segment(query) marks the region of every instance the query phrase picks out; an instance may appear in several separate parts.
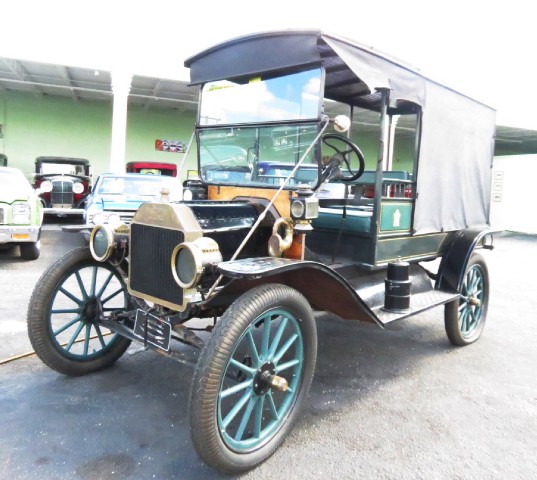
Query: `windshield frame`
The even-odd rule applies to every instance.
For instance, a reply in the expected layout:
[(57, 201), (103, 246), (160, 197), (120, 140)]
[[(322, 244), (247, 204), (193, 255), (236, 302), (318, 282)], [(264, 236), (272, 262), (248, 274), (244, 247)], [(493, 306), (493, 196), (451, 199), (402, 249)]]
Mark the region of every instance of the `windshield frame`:
[[(263, 80), (268, 82), (311, 72), (318, 72), (319, 85), (316, 93), (318, 97), (315, 110), (317, 115), (310, 118), (262, 120), (258, 121), (248, 121), (233, 123), (205, 124), (200, 121), (203, 105), (205, 84), (201, 86), (195, 133), (197, 148), (197, 162), (199, 175), (202, 182), (207, 185), (278, 189), (279, 184), (266, 185), (255, 182), (246, 183), (239, 181), (235, 182), (229, 181), (224, 182), (206, 178), (202, 172), (203, 166), (200, 139), (205, 132), (228, 128), (230, 129), (251, 128), (261, 129), (267, 127), (282, 128), (299, 128), (303, 126), (316, 125), (315, 131), (317, 135), (321, 128), (324, 111), (324, 97), (326, 74), (325, 68), (319, 65), (308, 65), (310, 66), (291, 71), (287, 70), (277, 75), (273, 72), (263, 76)], [(321, 145), (318, 141), (309, 154), (310, 159), (306, 158), (302, 164), (311, 169), (308, 165), (316, 165), (316, 180), (309, 183), (309, 187), (313, 189), (318, 187), (321, 174)], [(299, 144), (299, 156), (292, 162), (288, 162), (289, 174), (298, 161), (302, 159), (303, 154), (311, 144), (306, 145)], [(250, 80), (256, 80), (262, 75), (250, 75), (248, 79), (239, 79), (238, 84), (247, 85)], [(285, 190), (296, 190), (299, 184), (291, 182), (285, 186)], [(301, 95), (306, 91), (303, 87)], [(308, 83), (301, 83), (302, 87)], [(234, 82), (238, 79), (230, 79)]]
[[(218, 127), (234, 125), (283, 123), (288, 122), (302, 122), (307, 121), (320, 120), (323, 112), (323, 104), (326, 73), (324, 68), (319, 66), (312, 66), (279, 75), (267, 75), (263, 78), (259, 75), (252, 75), (245, 81), (238, 81), (235, 79), (224, 79), (202, 85), (200, 89), (200, 93), (196, 123), (197, 127), (202, 128)], [(207, 123), (202, 122), (203, 115), (202, 115), (206, 102), (205, 98), (208, 92), (206, 88), (213, 83), (216, 91), (232, 91), (226, 87), (228, 82), (230, 87), (237, 88), (237, 94), (247, 94), (250, 89), (264, 85), (268, 86), (266, 92), (271, 94), (275, 93), (268, 88), (274, 87), (276, 81), (284, 81), (292, 77), (296, 78), (310, 72), (319, 72), (318, 79), (319, 83), (316, 94), (318, 95), (315, 111), (317, 112), (315, 116), (300, 117), (276, 118), (273, 120), (266, 118), (260, 118), (249, 121), (244, 119), (235, 122)], [(289, 99), (281, 97), (275, 97), (275, 101), (278, 102)], [(307, 92), (304, 86), (301, 90), (301, 99)], [(252, 108), (250, 104), (249, 109)]]

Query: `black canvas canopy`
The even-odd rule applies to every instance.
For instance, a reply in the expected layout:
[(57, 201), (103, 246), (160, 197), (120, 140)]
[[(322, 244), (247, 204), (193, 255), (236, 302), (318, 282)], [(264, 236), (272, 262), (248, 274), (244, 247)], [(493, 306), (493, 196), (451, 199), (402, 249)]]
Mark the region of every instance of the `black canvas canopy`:
[(191, 85), (200, 85), (210, 81), (226, 79), (240, 82), (259, 75), (272, 76), (281, 75), (310, 67), (322, 66), (326, 73), (324, 94), (326, 98), (377, 111), (381, 108), (382, 90), (389, 89), (390, 107), (398, 108), (409, 103), (419, 106), (422, 112), (421, 137), (414, 217), (414, 230), (416, 234), (422, 234), (488, 225), (492, 159), (494, 146), (495, 110), (481, 103), (428, 78), (419, 72), (386, 55), (347, 39), (319, 31), (287, 30), (285, 31), (260, 33), (237, 38), (212, 47), (186, 60), (185, 66), (191, 69)]

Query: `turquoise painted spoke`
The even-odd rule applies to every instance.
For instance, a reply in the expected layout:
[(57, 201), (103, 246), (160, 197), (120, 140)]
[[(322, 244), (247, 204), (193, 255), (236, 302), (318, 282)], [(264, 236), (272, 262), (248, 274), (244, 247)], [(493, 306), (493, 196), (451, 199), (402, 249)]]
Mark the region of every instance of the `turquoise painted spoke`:
[(256, 369), (254, 368), (249, 367), (246, 365), (232, 358), (230, 361), (230, 365), (232, 365), (236, 368), (249, 375), (253, 377), (256, 373)]
[(86, 356), (88, 355), (90, 338), (91, 334), (91, 324), (87, 323), (89, 324), (86, 324), (86, 329), (84, 343), (83, 355)]
[(222, 422), (224, 428), (226, 428), (229, 424), (236, 416), (248, 401), (251, 396), (251, 390), (247, 390), (243, 395), (227, 415)]
[(56, 336), (63, 332), (69, 328), (73, 325), (78, 322), (80, 322), (80, 316), (77, 316), (76, 318), (70, 321), (66, 324), (55, 331), (53, 331), (54, 336)]
[(263, 333), (262, 337), (261, 358), (266, 361), (268, 359), (267, 355), (268, 355), (269, 342), (270, 338), (270, 333), (271, 321), (270, 316), (266, 315), (264, 321)]
[(220, 398), (223, 399), (228, 397), (229, 396), (239, 392), (251, 386), (253, 382), (253, 378), (249, 380), (245, 381), (227, 389), (220, 392)]
[(106, 345), (99, 325), (96, 324), (95, 327), (96, 332), (102, 347), (104, 348)]
[(250, 350), (254, 365), (258, 365), (260, 364), (260, 360), (257, 348), (254, 341), (251, 329), (247, 332), (246, 338), (248, 342)]
[(93, 267), (90, 295), (93, 296), (95, 295), (96, 282), (97, 278), (98, 267)]
[(274, 363), (277, 363), (281, 358), (298, 338), (298, 333), (297, 335), (296, 333), (291, 336), (274, 357), (273, 360)]
[(120, 287), (117, 291), (110, 295), (105, 299), (102, 299), (101, 301), (103, 305), (113, 298), (116, 297), (119, 293), (123, 292), (123, 289), (121, 288)]
[(87, 292), (83, 283), (82, 279), (81, 279), (79, 271), (76, 271), (75, 274), (76, 279), (82, 294), (84, 300), (88, 298)]
[(254, 435), (256, 438), (260, 438), (262, 425), (263, 415), (264, 404), (265, 396), (261, 396), (258, 401), (256, 405), (255, 412), (254, 431)]
[(72, 308), (70, 309), (63, 309), (51, 310), (51, 314), (71, 313), (80, 313), (81, 308)]
[(266, 397), (268, 401), (269, 409), (274, 420), (278, 420), (279, 416), (274, 400), (272, 396), (272, 391), (269, 390), (266, 395)]
[(467, 309), (465, 308), (461, 313), (459, 317), (461, 331), (464, 331), (465, 329), (465, 320), (467, 313)]
[(281, 338), (286, 327), (288, 322), (288, 318), (287, 317), (283, 318), (280, 316), (281, 321), (279, 326), (277, 330), (271, 345), (268, 356), (268, 359), (272, 359), (279, 345)]
[(58, 290), (61, 292), (70, 299), (77, 304), (80, 305), (83, 303), (83, 298), (82, 300), (76, 297), (72, 294), (66, 290), (62, 287)]
[(299, 364), (300, 362), (300, 360), (296, 359), (289, 361), (280, 365), (278, 365), (275, 367), (276, 373), (279, 373), (287, 369), (295, 366)]
[[(232, 450), (239, 453), (256, 451), (277, 435), (288, 413), (293, 409), (300, 387), (300, 381), (302, 377), (304, 344), (300, 322), (283, 307), (271, 309), (252, 319), (237, 343), (228, 362), (218, 393), (217, 401), (218, 411), (218, 425), (223, 442)], [(284, 376), (290, 384), (285, 393), (268, 388), (260, 392), (253, 388), (256, 376), (264, 362), (271, 362), (274, 374)]]
[(109, 272), (109, 276), (108, 277), (97, 294), (96, 295), (95, 294), (96, 298), (100, 298), (104, 292), (114, 275), (112, 272)]
[(467, 302), (465, 301), (463, 302), (459, 305), (458, 311), (461, 312), (465, 309), (467, 308)]
[(252, 412), (259, 398), (259, 397), (255, 396), (250, 398), (247, 406), (244, 412), (242, 417), (241, 422), (235, 436), (235, 440), (240, 441), (242, 438), (247, 425), (252, 414)]
[(469, 312), (469, 317), (471, 317), (471, 319), (469, 327), (473, 326), (477, 323), (477, 319), (474, 311), (470, 309)]
[(66, 347), (66, 350), (69, 351), (77, 338), (81, 331), (84, 326), (84, 323), (82, 322), (81, 321), (76, 331), (70, 340)]
[(461, 330), (464, 332), (468, 331), (469, 325), (469, 321), (470, 311), (467, 309), (463, 311), (462, 318), (462, 323)]

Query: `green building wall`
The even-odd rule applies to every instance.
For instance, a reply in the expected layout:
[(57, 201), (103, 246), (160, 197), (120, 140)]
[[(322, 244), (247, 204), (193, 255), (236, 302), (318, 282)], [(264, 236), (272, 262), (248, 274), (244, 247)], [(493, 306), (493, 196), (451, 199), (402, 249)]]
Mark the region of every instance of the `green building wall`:
[[(20, 169), (31, 179), (34, 172), (35, 157), (45, 155), (87, 158), (91, 162), (94, 178), (101, 173), (109, 171), (111, 140), (112, 102), (97, 101), (91, 102), (81, 100), (76, 102), (71, 98), (44, 96), (11, 92), (0, 92), (0, 122), (3, 126), (0, 138), (0, 152), (8, 156), (8, 165)], [(146, 110), (139, 105), (129, 105), (128, 112), (125, 161), (158, 161), (180, 164), (183, 158), (183, 153), (160, 152), (155, 150), (155, 139), (180, 140), (188, 143), (192, 133), (195, 119), (195, 112), (159, 109), (155, 107)], [(184, 169), (195, 169), (195, 148), (193, 150)]]

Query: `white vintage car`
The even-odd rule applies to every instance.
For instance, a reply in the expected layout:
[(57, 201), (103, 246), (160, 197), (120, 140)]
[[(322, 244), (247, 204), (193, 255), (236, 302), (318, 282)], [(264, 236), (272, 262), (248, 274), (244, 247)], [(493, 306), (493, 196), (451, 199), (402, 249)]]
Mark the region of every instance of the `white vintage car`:
[(5, 167), (0, 167), (0, 246), (19, 244), (22, 258), (26, 260), (36, 260), (40, 254), (40, 237), (43, 214), (42, 204), (37, 193), (21, 171), (15, 168)]

